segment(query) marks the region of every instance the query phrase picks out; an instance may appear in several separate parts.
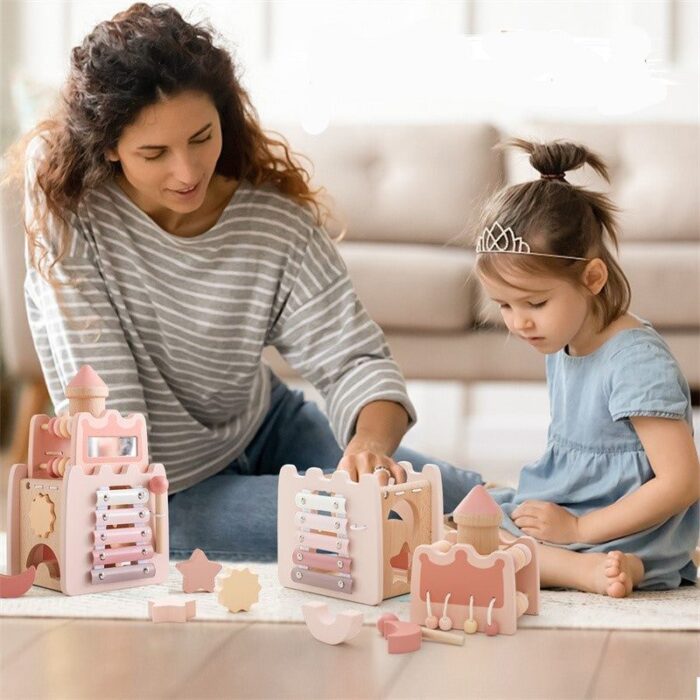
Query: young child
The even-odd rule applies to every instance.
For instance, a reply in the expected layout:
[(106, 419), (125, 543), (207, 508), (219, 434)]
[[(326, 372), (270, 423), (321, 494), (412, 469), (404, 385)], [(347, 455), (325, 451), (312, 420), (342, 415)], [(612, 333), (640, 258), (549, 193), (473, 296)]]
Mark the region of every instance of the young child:
[(540, 542), (541, 581), (544, 587), (568, 587), (622, 598), (638, 589), (666, 589), (697, 581), (691, 555), (698, 541), (700, 468), (692, 434), (689, 387), (666, 344), (649, 323), (629, 313), (630, 290), (628, 281), (607, 246), (618, 245), (613, 203), (604, 195), (568, 183), (565, 172), (587, 164), (608, 181), (607, 167), (599, 157), (582, 146), (561, 142), (538, 144), (516, 139), (506, 143), (526, 151), (542, 178), (502, 189), (485, 206), (478, 231), (476, 273), (488, 296), (498, 303), (508, 330), (545, 354), (551, 414), (547, 448), (542, 458), (522, 469), (517, 490), (501, 489), (492, 492), (504, 511), (503, 528), (512, 535), (530, 534)]

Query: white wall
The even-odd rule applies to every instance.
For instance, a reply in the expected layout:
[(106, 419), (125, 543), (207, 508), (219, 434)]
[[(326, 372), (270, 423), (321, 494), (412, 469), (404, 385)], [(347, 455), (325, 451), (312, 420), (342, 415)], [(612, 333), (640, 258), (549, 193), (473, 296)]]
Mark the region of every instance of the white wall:
[[(378, 2), (363, 0), (175, 0), (173, 4), (194, 19), (208, 18), (224, 36), (243, 66), (244, 80), (264, 121), (300, 121), (316, 131), (330, 121), (453, 121), (487, 119), (505, 126), (523, 119), (550, 117), (577, 120), (698, 121), (698, 41), (699, 4), (697, 0), (389, 0)], [(14, 87), (22, 121), (31, 119), (36, 85), (58, 85), (67, 71), (69, 50), (99, 21), (128, 6), (128, 2), (109, 0), (3, 0), (2, 54), (4, 91), (11, 75), (24, 76)]]

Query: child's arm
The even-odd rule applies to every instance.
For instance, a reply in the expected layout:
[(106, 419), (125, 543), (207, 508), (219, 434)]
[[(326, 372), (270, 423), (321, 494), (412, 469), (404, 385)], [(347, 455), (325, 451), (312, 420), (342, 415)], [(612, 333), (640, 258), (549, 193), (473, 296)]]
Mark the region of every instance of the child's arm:
[(636, 490), (609, 506), (577, 517), (565, 508), (553, 503), (541, 501), (526, 501), (512, 512), (513, 522), (526, 533), (544, 541), (560, 544), (579, 542), (594, 544), (614, 540), (661, 523), (693, 504), (700, 496), (700, 468), (698, 457), (689, 427), (685, 421), (653, 417), (630, 417), (632, 423), (639, 437), (654, 472), (654, 477)]
[(654, 472), (654, 477), (636, 490), (611, 505), (578, 518), (577, 529), (577, 541), (589, 543), (601, 543), (632, 534), (661, 523), (698, 501), (700, 485), (700, 467), (697, 453), (687, 421), (652, 417), (630, 417)]

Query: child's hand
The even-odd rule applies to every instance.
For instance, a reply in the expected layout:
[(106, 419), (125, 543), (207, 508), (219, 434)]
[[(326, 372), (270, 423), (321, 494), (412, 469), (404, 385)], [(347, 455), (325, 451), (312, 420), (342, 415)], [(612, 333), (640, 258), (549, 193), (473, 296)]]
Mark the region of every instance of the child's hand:
[(542, 501), (527, 501), (516, 507), (511, 516), (515, 525), (527, 534), (539, 540), (560, 544), (568, 544), (579, 541), (578, 534), (578, 518), (572, 514), (566, 509), (554, 503)]

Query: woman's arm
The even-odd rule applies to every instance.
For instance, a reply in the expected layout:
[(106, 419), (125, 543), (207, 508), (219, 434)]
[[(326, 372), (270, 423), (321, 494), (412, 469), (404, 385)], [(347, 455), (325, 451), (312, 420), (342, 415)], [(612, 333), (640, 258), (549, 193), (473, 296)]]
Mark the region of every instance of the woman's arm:
[(276, 347), (289, 364), (320, 391), (325, 400), (326, 411), (335, 436), (345, 454), (337, 467), (348, 472), (353, 479), (377, 466), (386, 466), (399, 483), (405, 481), (404, 471), (390, 459), (408, 427), (416, 419), (403, 377), (391, 355), (381, 329), (368, 315), (356, 294), (337, 249), (322, 229), (312, 229), (307, 245), (289, 258), (272, 313), (275, 320), (268, 334), (267, 343)]
[[(382, 466), (388, 468), (398, 484), (406, 481), (405, 472), (391, 457), (400, 443), (408, 427), (410, 417), (402, 405), (394, 402), (380, 400), (366, 404), (361, 410), (358, 416), (355, 433), (345, 449), (343, 457), (338, 465), (338, 469), (347, 471), (353, 480), (357, 480), (360, 475), (372, 472), (375, 467)], [(388, 480), (388, 476), (384, 475), (384, 480)]]
[(591, 543), (605, 542), (637, 532), (661, 523), (698, 501), (700, 485), (700, 468), (698, 456), (688, 424), (683, 420), (637, 416), (630, 419), (641, 441), (654, 473), (654, 477), (639, 488), (611, 505), (578, 518), (578, 536), (577, 541)]

